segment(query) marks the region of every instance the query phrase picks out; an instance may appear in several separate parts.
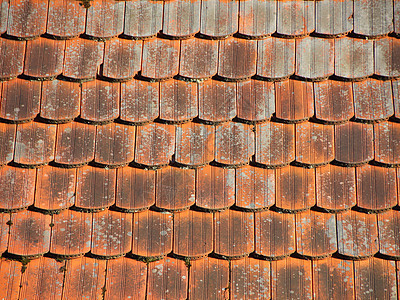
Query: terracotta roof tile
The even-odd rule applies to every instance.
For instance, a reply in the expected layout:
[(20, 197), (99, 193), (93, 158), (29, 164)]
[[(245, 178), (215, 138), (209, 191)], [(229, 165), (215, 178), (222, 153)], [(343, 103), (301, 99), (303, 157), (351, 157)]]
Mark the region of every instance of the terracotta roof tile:
[[(10, 219), (10, 214), (5, 213), (1, 213), (0, 216), (0, 251), (4, 252), (7, 250), (8, 244), (9, 223), (8, 223)], [(0, 273), (1, 271), (1, 261), (0, 263)], [(0, 277), (1, 279), (1, 274)]]
[(393, 38), (384, 38), (378, 40), (374, 42), (375, 60), (375, 74), (379, 76), (383, 76), (389, 78), (396, 78), (400, 77), (400, 40)]
[(239, 3), (235, 1), (203, 0), (201, 6), (201, 20), (200, 33), (204, 35), (208, 36), (212, 38), (223, 38), (231, 35), (238, 30), (238, 16)]
[(395, 210), (390, 210), (380, 214), (378, 214), (378, 222), (379, 244), (379, 253), (385, 255), (390, 258), (396, 258), (400, 257), (400, 238), (398, 229), (400, 225), (400, 212)]
[(0, 5), (0, 33), (4, 33), (6, 31), (7, 27), (8, 20), (9, 6), (9, 1), (2, 1)]
[(2, 123), (0, 123), (0, 139), (2, 142), (0, 145), (0, 165), (3, 165), (8, 163), (12, 161), (13, 159), (14, 154), (14, 150), (16, 131), (16, 125), (12, 124)]
[[(24, 62), (26, 43), (25, 41), (19, 41), (10, 39), (0, 38), (0, 78), (1, 80), (13, 78), (23, 73)], [(3, 1), (3, 3), (8, 3), (7, 1)]]
[(7, 299), (18, 299), (19, 293), (19, 289), (21, 277), (21, 271), (22, 265), (20, 262), (6, 259), (7, 258), (0, 258), (0, 297)]
[(165, 2), (164, 7), (164, 13), (162, 33), (169, 36), (183, 38), (192, 36), (196, 33), (200, 31), (200, 13), (201, 1), (199, 0), (190, 1), (182, 0), (174, 0)]
[(328, 0), (323, 1), (316, 1), (315, 5), (316, 11), (316, 33), (331, 36), (338, 36), (350, 32), (353, 28), (353, 3), (346, 1)]
[(398, 119), (400, 119), (400, 80), (396, 81), (392, 81), (392, 85), (394, 101), (395, 114), (393, 115)]
[(246, 36), (246, 37), (257, 38), (265, 37), (270, 35), (276, 31), (276, 22), (277, 6), (276, 1), (249, 0), (239, 4), (239, 34)]
[(399, 35), (400, 33), (400, 19), (399, 15), (400, 9), (400, 5), (399, 1), (395, 0), (393, 4), (394, 6), (393, 18), (394, 26), (394, 30), (395, 34)]
[(315, 18), (314, 16), (315, 4), (312, 0), (312, 2), (295, 1), (292, 0), (288, 1), (277, 1), (277, 33), (283, 35), (290, 37), (303, 36), (315, 30)]
[(400, 165), (400, 124), (393, 122), (382, 122), (374, 125), (374, 134), (375, 156), (375, 160), (378, 162), (389, 166)]

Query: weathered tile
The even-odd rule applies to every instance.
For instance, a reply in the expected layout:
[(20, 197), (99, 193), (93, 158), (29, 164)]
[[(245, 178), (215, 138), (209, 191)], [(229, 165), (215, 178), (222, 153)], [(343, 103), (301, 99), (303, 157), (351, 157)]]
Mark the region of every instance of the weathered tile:
[(301, 1), (292, 0), (288, 1), (278, 1), (277, 14), (277, 33), (291, 37), (298, 36), (303, 36), (315, 30), (315, 17), (314, 13), (315, 9), (315, 3), (312, 1)]
[(238, 30), (238, 13), (239, 3), (236, 1), (203, 0), (202, 0), (201, 7), (201, 20), (200, 33), (208, 36), (214, 38), (223, 38), (231, 35)]
[(186, 211), (174, 214), (174, 230), (173, 253), (182, 257), (197, 258), (205, 256), (213, 251), (214, 238), (213, 225), (213, 216), (211, 213), (188, 210)]
[(395, 38), (385, 38), (374, 41), (374, 47), (375, 69), (375, 74), (379, 76), (383, 76), (389, 78), (398, 78), (400, 75), (400, 40)]
[[(394, 26), (394, 31), (396, 35), (399, 35), (400, 33), (400, 2), (397, 0), (395, 0), (393, 4), (394, 6), (393, 18)], [(400, 281), (398, 281), (399, 287), (400, 285)]]
[(227, 208), (233, 205), (235, 200), (235, 170), (216, 167), (214, 166), (205, 166), (197, 169), (196, 180), (196, 206), (208, 210), (219, 210)]
[[(26, 43), (25, 41), (20, 41), (2, 38), (0, 38), (0, 78), (1, 80), (13, 78), (23, 73), (24, 62)], [(8, 3), (7, 1), (3, 1), (3, 3)]]
[(389, 210), (389, 211), (378, 214), (378, 222), (379, 244), (379, 253), (387, 256), (396, 258), (400, 257), (400, 232), (398, 229), (400, 225), (400, 212), (396, 210)]
[(387, 34), (393, 30), (393, 1), (389, 0), (376, 1), (368, 0), (354, 0), (354, 33), (362, 35), (371, 36), (379, 36)]
[(21, 271), (22, 265), (19, 261), (9, 260), (5, 258), (0, 258), (0, 297), (3, 299), (7, 299), (14, 300), (18, 299), (19, 295), (19, 291), (21, 276)]
[(9, 7), (9, 1), (5, 0), (2, 0), (0, 4), (0, 33), (2, 33), (6, 32), (7, 28), (8, 19)]
[[(0, 250), (2, 253), (6, 251), (8, 247), (9, 233), (9, 226), (10, 214), (5, 212), (1, 212), (3, 213), (0, 213)], [(1, 280), (1, 264), (2, 262), (0, 260), (0, 282)], [(211, 231), (212, 229), (212, 222), (211, 224)], [(211, 213), (209, 217), (212, 217)], [(0, 287), (1, 289), (1, 285), (0, 283)], [(0, 291), (0, 295), (1, 297), (1, 293)], [(212, 242), (211, 245), (212, 247)]]
[(188, 1), (182, 0), (171, 0), (164, 3), (163, 22), (162, 33), (174, 37), (188, 37), (192, 36), (200, 30), (200, 13), (201, 1), (199, 0)]
[(392, 86), (394, 102), (395, 114), (394, 116), (398, 119), (400, 119), (400, 80), (396, 80), (398, 81), (392, 81)]
[(374, 135), (375, 155), (375, 159), (377, 162), (392, 166), (393, 165), (400, 165), (400, 124), (393, 122), (382, 122), (374, 125)]
[(276, 1), (250, 0), (239, 4), (239, 34), (244, 35), (248, 37), (255, 38), (265, 37), (270, 35), (276, 31), (276, 26), (277, 6)]
[(16, 133), (16, 124), (0, 123), (0, 139), (2, 142), (0, 145), (0, 165), (4, 165), (12, 161), (13, 159), (14, 153), (14, 149)]
[(337, 36), (345, 34), (349, 32), (353, 29), (353, 3), (348, 1), (328, 0), (323, 1), (316, 1), (316, 33), (331, 36)]

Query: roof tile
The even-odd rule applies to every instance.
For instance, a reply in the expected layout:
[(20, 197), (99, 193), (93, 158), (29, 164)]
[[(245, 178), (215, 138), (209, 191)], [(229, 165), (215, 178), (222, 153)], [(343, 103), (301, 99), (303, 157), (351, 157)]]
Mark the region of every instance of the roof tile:
[(59, 124), (57, 130), (57, 138), (55, 156), (55, 163), (72, 166), (77, 166), (88, 163), (94, 159), (96, 126), (75, 122), (64, 124)]
[(200, 11), (201, 1), (199, 0), (188, 1), (184, 0), (173, 0), (165, 2), (164, 6), (163, 19), (163, 26), (162, 33), (172, 37), (189, 37), (200, 31)]
[(41, 255), (49, 251), (50, 245), (50, 230), (51, 216), (32, 211), (24, 210), (24, 211), (13, 214), (11, 219), (12, 225), (10, 229), (8, 252), (15, 255), (33, 257)]
[(257, 38), (265, 37), (270, 35), (276, 31), (276, 22), (277, 6), (276, 1), (251, 0), (240, 3), (239, 10), (239, 34), (246, 36), (246, 37)]
[(0, 33), (4, 33), (7, 29), (8, 18), (9, 10), (9, 1), (2, 1), (0, 4)]
[(0, 297), (6, 299), (18, 299), (19, 295), (19, 291), (21, 276), (21, 271), (22, 265), (19, 261), (9, 260), (6, 258), (0, 258)]
[(269, 207), (275, 204), (275, 171), (270, 169), (260, 168), (250, 166), (246, 166), (241, 168), (236, 169), (236, 200), (235, 205), (238, 207), (249, 210), (262, 209)]
[(26, 47), (26, 51), (24, 67), (24, 75), (37, 78), (44, 79), (54, 78), (58, 75), (62, 73), (63, 69), (65, 41), (52, 39), (42, 38), (38, 38), (38, 39), (27, 41)]
[(377, 219), (376, 215), (363, 213), (352, 210), (337, 215), (337, 219), (338, 253), (347, 257), (354, 259), (360, 259), (372, 256), (379, 250), (378, 238)]
[[(4, 212), (0, 214), (0, 250), (1, 252), (5, 252), (7, 249), (8, 243), (9, 223), (8, 223), (10, 219), (10, 214), (4, 213)], [(0, 262), (0, 275), (1, 273), (1, 260)], [(1, 279), (1, 274), (0, 277)], [(0, 287), (1, 289), (1, 284)], [(1, 296), (1, 291), (0, 294)]]
[(38, 81), (30, 81), (18, 78), (14, 79), (14, 80), (3, 82), (2, 90), (1, 109), (0, 117), (13, 122), (25, 122), (34, 119), (39, 112), (40, 103), (41, 83)]
[(235, 170), (216, 167), (214, 166), (205, 166), (197, 169), (196, 180), (196, 206), (208, 210), (221, 210), (229, 207), (233, 205), (235, 200)]
[(8, 163), (12, 161), (13, 160), (14, 152), (14, 148), (16, 132), (16, 125), (14, 124), (0, 123), (0, 139), (2, 142), (0, 145), (0, 165), (3, 165)]
[(21, 165), (36, 166), (46, 164), (54, 159), (56, 132), (56, 125), (34, 122), (22, 124), (17, 125), (17, 130), (15, 147), (14, 162)]
[(40, 117), (46, 119), (50, 122), (66, 122), (79, 116), (80, 112), (81, 92), (79, 83), (60, 80), (55, 80), (51, 81), (43, 81), (42, 86)]
[(77, 170), (77, 178), (76, 197), (75, 206), (80, 209), (94, 211), (101, 210), (114, 204), (115, 200), (116, 170), (114, 169), (109, 169), (97, 168), (89, 166), (85, 166)]
[(390, 210), (380, 214), (378, 214), (378, 222), (379, 244), (379, 252), (391, 258), (395, 257), (396, 258), (400, 257), (400, 233), (398, 229), (400, 225), (400, 212), (395, 210)]
[(394, 26), (394, 30), (396, 35), (399, 35), (400, 33), (400, 2), (397, 0), (395, 0), (393, 4), (394, 6), (394, 10), (393, 14), (394, 18), (393, 17)]
[(356, 205), (356, 187), (355, 168), (343, 167), (330, 164), (329, 165), (323, 166), (316, 169), (316, 188), (317, 206), (330, 211), (339, 211), (348, 209)]
[(375, 160), (380, 163), (390, 166), (396, 165), (396, 166), (400, 165), (400, 124), (393, 122), (382, 122), (374, 125), (374, 130)]
[[(1, 80), (13, 78), (19, 75), (23, 72), (26, 43), (25, 41), (20, 41), (2, 38), (0, 38), (0, 78)], [(4, 1), (1, 3), (8, 3), (8, 1)]]
[(238, 15), (239, 3), (236, 1), (203, 0), (202, 0), (201, 9), (201, 20), (200, 33), (208, 36), (214, 38), (223, 38), (231, 35), (238, 30)]
[(353, 28), (353, 3), (346, 1), (328, 0), (323, 1), (316, 1), (316, 33), (331, 36), (338, 36), (350, 32)]
[(268, 210), (269, 211), (255, 212), (255, 254), (263, 256), (274, 260), (281, 259), (295, 252), (296, 247), (295, 232), (295, 218), (294, 214), (280, 213)]
[(301, 1), (292, 0), (288, 1), (277, 1), (277, 33), (283, 35), (290, 36), (288, 37), (302, 36), (306, 35), (315, 30), (315, 17), (314, 13), (315, 9), (315, 3), (312, 1)]
[(400, 40), (395, 38), (385, 38), (374, 41), (375, 74), (379, 76), (383, 76), (389, 78), (396, 78), (400, 77)]
[(172, 251), (173, 233), (173, 222), (171, 213), (163, 212), (157, 212), (148, 210), (146, 211), (133, 214), (133, 229), (132, 252), (133, 254), (146, 257), (160, 257), (166, 255)]
[(2, 166), (0, 169), (0, 209), (6, 211), (18, 210), (22, 208), (26, 208), (34, 203), (35, 184), (36, 176), (36, 169), (29, 169), (21, 168), (10, 166)]
[(183, 169), (169, 166), (156, 171), (156, 206), (159, 208), (173, 211), (176, 210), (180, 210), (188, 208), (195, 203), (195, 170), (191, 169)]
[(51, 242), (50, 253), (63, 257), (69, 257), (78, 256), (89, 252), (91, 243), (92, 233), (92, 214), (88, 213), (83, 213), (72, 210), (65, 210), (58, 214), (53, 215), (53, 222), (54, 226), (52, 227)]
[(35, 194), (35, 201), (34, 206), (37, 208), (50, 211), (58, 211), (70, 207), (74, 205), (75, 197), (76, 170), (74, 169), (59, 168), (51, 166), (46, 166), (37, 170)]
[(145, 170), (128, 166), (117, 169), (117, 180), (116, 203), (116, 207), (130, 212), (142, 210), (151, 207), (155, 202), (155, 172), (151, 170)]
[(400, 119), (400, 80), (396, 81), (392, 81), (392, 86), (394, 101), (395, 114), (394, 116), (398, 119)]
[(183, 212), (174, 214), (174, 254), (184, 257), (197, 258), (205, 256), (213, 251), (214, 236), (213, 227), (213, 215), (209, 213), (189, 210)]

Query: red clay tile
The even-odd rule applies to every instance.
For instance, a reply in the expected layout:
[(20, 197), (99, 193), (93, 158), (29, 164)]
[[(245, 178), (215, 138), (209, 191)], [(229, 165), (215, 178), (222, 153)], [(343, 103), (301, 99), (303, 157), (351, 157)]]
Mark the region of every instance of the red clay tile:
[(283, 260), (275, 261), (271, 262), (272, 299), (312, 299), (313, 295), (312, 290), (312, 274), (311, 261), (290, 257)]
[(74, 80), (90, 80), (95, 78), (97, 71), (99, 66), (103, 60), (103, 53), (104, 43), (85, 39), (79, 39), (66, 40), (65, 57), (63, 75), (70, 78)]
[(371, 36), (378, 36), (385, 35), (392, 31), (393, 31), (393, 1), (383, 1), (361, 0), (354, 0), (354, 33), (362, 35)]
[(159, 116), (159, 82), (150, 82), (137, 80), (133, 80), (125, 83), (121, 83), (121, 103), (120, 108), (121, 112), (120, 116), (121, 120), (128, 122), (139, 123), (139, 124), (152, 121)]
[[(22, 73), (23, 69), (25, 53), (26, 42), (22, 41), (11, 40), (11, 39), (0, 38), (0, 78), (1, 80), (13, 78)], [(7, 1), (3, 1), (3, 3), (8, 3)]]
[(373, 133), (373, 126), (370, 124), (365, 124), (353, 122), (348, 122), (347, 124), (335, 125), (335, 151), (336, 159), (338, 162), (350, 165), (355, 165), (364, 163), (372, 160), (374, 156)]
[(233, 122), (229, 122), (216, 126), (215, 161), (224, 165), (239, 166), (248, 163), (254, 153), (254, 134), (251, 127), (246, 124)]
[(213, 251), (214, 234), (213, 229), (213, 216), (211, 213), (188, 210), (183, 212), (174, 214), (174, 233), (173, 250), (174, 254), (184, 257), (197, 258), (205, 256)]
[(254, 214), (249, 212), (244, 212), (232, 210), (226, 210), (228, 211), (214, 213), (214, 231), (215, 235), (214, 242), (214, 252), (223, 257), (236, 258), (245, 256), (254, 251)]
[(371, 259), (354, 262), (355, 278), (355, 289), (356, 299), (397, 299), (398, 295), (396, 285), (396, 265), (394, 261), (390, 261), (378, 258), (369, 258)]
[[(394, 11), (393, 16), (394, 16), (393, 20), (394, 24), (394, 30), (396, 35), (399, 35), (400, 33), (400, 2), (397, 0), (395, 0), (393, 4), (394, 6)], [(400, 285), (400, 281), (398, 281), (399, 287)]]
[(227, 121), (233, 119), (236, 115), (236, 99), (237, 95), (236, 88), (236, 84), (232, 82), (226, 82), (214, 80), (208, 80), (203, 82), (199, 83), (198, 91), (199, 95), (199, 118), (205, 121), (215, 123)]
[(75, 192), (76, 170), (74, 169), (59, 168), (51, 166), (46, 166), (37, 170), (35, 197), (35, 201), (34, 206), (37, 208), (50, 211), (56, 211), (70, 207), (74, 205), (75, 197), (74, 198)]
[(243, 259), (231, 261), (231, 284), (230, 295), (231, 299), (271, 299), (270, 280), (270, 262), (251, 258), (245, 258)]
[(400, 225), (400, 212), (395, 210), (390, 210), (380, 214), (378, 214), (378, 222), (379, 244), (379, 253), (387, 256), (391, 258), (395, 257), (396, 258), (400, 257), (400, 232), (398, 229)]
[(214, 152), (215, 130), (213, 126), (190, 122), (176, 127), (176, 138), (175, 161), (188, 166), (200, 166), (211, 162), (214, 158)]
[(17, 127), (16, 141), (15, 145), (14, 162), (19, 164), (35, 166), (49, 163), (54, 159), (56, 132), (56, 125), (34, 122), (29, 122), (31, 123), (19, 124)]
[(168, 166), (157, 171), (156, 182), (156, 206), (159, 208), (173, 211), (186, 209), (195, 203), (195, 170), (191, 169), (184, 169)]
[(0, 4), (0, 33), (4, 33), (6, 31), (7, 27), (8, 19), (9, 5), (9, 1), (2, 1)]
[(182, 0), (174, 0), (165, 2), (164, 6), (163, 19), (163, 26), (162, 33), (172, 37), (189, 37), (200, 31), (200, 9), (201, 1), (199, 0), (188, 1)]
[(191, 263), (188, 294), (190, 299), (194, 299), (205, 300), (209, 299), (222, 300), (228, 299), (229, 295), (229, 264), (227, 260), (218, 259), (206, 257), (206, 258), (200, 260), (196, 260)]
[(118, 35), (123, 32), (124, 22), (125, 3), (123, 2), (111, 0), (112, 1), (92, 1), (89, 8), (87, 9), (86, 24), (86, 29), (85, 34), (96, 38), (110, 38)]
[(291, 39), (284, 39), (272, 37), (271, 38), (263, 39), (258, 41), (257, 71), (257, 76), (263, 77), (271, 79), (283, 79), (287, 78), (292, 75), (295, 71), (295, 41)]
[(158, 80), (162, 80), (171, 78), (178, 74), (179, 68), (179, 64), (180, 42), (176, 40), (171, 40), (155, 38), (144, 42), (143, 47), (142, 68), (141, 75), (147, 78)]
[(58, 80), (51, 81), (44, 81), (42, 84), (42, 88), (40, 114), (39, 116), (52, 122), (66, 122), (79, 116), (80, 113), (81, 91), (79, 84), (80, 83)]
[(201, 6), (201, 20), (200, 33), (208, 36), (214, 38), (223, 38), (231, 35), (238, 30), (238, 11), (239, 3), (235, 1), (204, 0), (203, 0)]
[(328, 163), (335, 158), (334, 151), (334, 125), (325, 125), (317, 123), (305, 122), (304, 123), (296, 124), (296, 161), (300, 163), (314, 166)]
[(2, 142), (0, 145), (0, 165), (3, 165), (8, 163), (12, 161), (13, 159), (14, 151), (14, 147), (16, 132), (16, 125), (12, 124), (2, 123), (0, 123), (0, 139)]
[(338, 259), (329, 257), (323, 260), (317, 260), (313, 261), (313, 283), (314, 297), (318, 299), (322, 299), (326, 300), (331, 299), (354, 299), (354, 270), (352, 261)]
[(277, 180), (276, 187), (276, 205), (277, 207), (286, 211), (299, 211), (307, 209), (315, 205), (316, 201), (315, 196), (315, 173), (313, 169), (302, 168), (302, 167), (287, 166), (276, 170), (276, 176)]
[[(163, 1), (133, 0), (135, 1), (126, 1), (125, 6), (124, 35), (131, 36), (137, 38), (144, 38), (154, 36), (156, 35), (158, 31), (162, 29), (163, 7)], [(140, 17), (141, 22), (137, 22)]]
[(334, 39), (326, 39), (311, 37), (307, 37), (307, 38), (296, 40), (296, 75), (307, 79), (318, 80), (325, 79), (334, 74)]
[(107, 274), (105, 286), (105, 291), (104, 295), (105, 299), (145, 299), (146, 293), (147, 267), (145, 263), (124, 257), (107, 261)]
[(173, 216), (171, 213), (150, 211), (146, 211), (133, 214), (133, 229), (132, 252), (133, 254), (146, 257), (160, 257), (166, 255), (172, 251), (173, 233)]
[(361, 208), (368, 210), (375, 211), (384, 210), (396, 206), (397, 202), (396, 173), (395, 169), (369, 165), (365, 165), (357, 168), (356, 167), (357, 190), (357, 205)]
[(181, 43), (181, 51), (180, 58), (179, 75), (187, 78), (194, 79), (207, 79), (212, 77), (217, 73), (218, 59), (218, 42), (212, 40), (193, 38), (194, 39), (182, 40)]
[(21, 271), (22, 265), (20, 262), (6, 259), (7, 258), (0, 258), (0, 295), (1, 299), (7, 299), (14, 300), (18, 299), (19, 295), (21, 275)]
[(356, 259), (369, 257), (375, 254), (379, 249), (378, 238), (377, 219), (376, 215), (363, 213), (351, 210), (337, 215), (337, 225), (338, 247), (338, 253), (345, 256)]
[(49, 0), (49, 4), (47, 22), (47, 28), (46, 33), (50, 35), (62, 38), (69, 38), (77, 36), (85, 31), (85, 24), (86, 12), (85, 8), (76, 1), (70, 0)]
[(66, 264), (66, 268), (63, 291), (63, 299), (98, 299), (102, 293), (105, 280), (106, 260), (99, 260), (87, 257), (83, 257), (75, 259), (68, 260)]
[(58, 125), (57, 132), (57, 138), (55, 156), (55, 162), (60, 164), (76, 166), (90, 162), (94, 159), (94, 144), (96, 127), (92, 125), (88, 125), (83, 123), (73, 122), (70, 123)]
[[(2, 253), (6, 251), (7, 249), (8, 243), (9, 223), (8, 223), (10, 219), (10, 214), (5, 212), (1, 212), (3, 213), (0, 213), (0, 250)], [(1, 272), (1, 260), (0, 262), (0, 274)], [(211, 224), (211, 231), (212, 229), (212, 222)], [(0, 282), (1, 280), (1, 274), (0, 276)], [(211, 246), (212, 248), (212, 244), (211, 242)], [(1, 284), (0, 287), (1, 289)]]
[(190, 120), (198, 115), (198, 87), (196, 83), (192, 83), (173, 79), (160, 83), (160, 119), (165, 121), (178, 123)]
[(91, 254), (102, 257), (110, 258), (123, 255), (131, 250), (132, 236), (132, 214), (107, 210), (93, 214), (93, 222), (91, 248)]
[(151, 207), (155, 202), (155, 181), (156, 175), (154, 171), (135, 168), (129, 167), (119, 168), (117, 170), (117, 179), (116, 206), (119, 208), (130, 212), (142, 210)]
[(46, 22), (48, 11), (48, 1), (30, 0), (11, 0), (9, 9), (8, 20), (7, 34), (14, 36), (18, 38), (27, 38), (36, 37), (44, 33), (46, 29)]
[(339, 36), (351, 31), (353, 28), (353, 3), (347, 1), (333, 0), (327, 0), (323, 1), (316, 1), (316, 33), (331, 36)]
[(335, 39), (335, 75), (339, 77), (350, 79), (362, 79), (371, 76), (374, 72), (373, 42), (374, 41), (344, 37), (339, 39)]
[(330, 165), (323, 166), (316, 169), (316, 188), (317, 206), (330, 211), (339, 211), (348, 209), (356, 205), (356, 189), (355, 168), (351, 168), (338, 166), (329, 164)]
[(394, 110), (392, 96), (391, 81), (384, 81), (373, 79), (368, 79), (361, 82), (353, 82), (354, 100), (355, 118), (367, 121), (373, 121), (382, 120), (387, 118), (394, 114)]
[(400, 124), (393, 122), (382, 122), (374, 125), (375, 160), (381, 163), (392, 166), (395, 165), (397, 166), (400, 165)]
[(237, 85), (237, 117), (240, 119), (251, 122), (259, 122), (269, 120), (275, 111), (275, 87), (273, 82), (262, 81), (258, 80), (249, 80), (247, 81), (239, 82)]
[(328, 81), (318, 82), (314, 83), (315, 103), (315, 114), (316, 118), (330, 123), (338, 123), (350, 120), (354, 115), (354, 111), (352, 83), (351, 82), (327, 80)]
[(188, 279), (188, 270), (184, 261), (167, 257), (160, 261), (148, 263), (147, 292), (146, 299), (152, 300), (161, 299), (187, 299)]
[(24, 211), (12, 214), (11, 221), (9, 241), (8, 252), (12, 254), (31, 257), (32, 256), (39, 256), (49, 251), (50, 243), (50, 230), (51, 216), (32, 211), (24, 210)]
[(251, 0), (240, 3), (239, 10), (239, 34), (249, 37), (254, 38), (258, 38), (268, 36), (276, 31), (276, 14), (277, 6), (275, 1), (269, 1)]
[(115, 119), (119, 116), (120, 92), (120, 84), (116, 83), (99, 80), (93, 80), (95, 81), (86, 82), (82, 84), (81, 118), (89, 121), (98, 123), (111, 121)]
[(10, 166), (2, 166), (0, 169), (0, 209), (7, 211), (14, 210), (18, 210), (22, 208), (26, 208), (34, 203), (35, 184), (36, 174), (36, 169), (29, 169), (21, 168)]
[(294, 125), (274, 122), (268, 122), (256, 126), (256, 140), (255, 161), (259, 163), (274, 167), (287, 165), (288, 164), (295, 159), (295, 143), (294, 138), (295, 136)]
[(400, 80), (396, 81), (392, 81), (392, 85), (394, 102), (395, 114), (394, 116), (398, 119), (400, 119)]
[(142, 45), (142, 41), (134, 41), (123, 39), (113, 39), (105, 43), (104, 62), (103, 62), (101, 75), (115, 80), (122, 80), (131, 79), (139, 70), (140, 72), (141, 65)]
[(51, 258), (44, 257), (30, 261), (22, 275), (19, 295), (20, 299), (61, 299), (63, 286), (65, 262), (61, 262)]
[(396, 78), (400, 76), (400, 40), (393, 38), (385, 38), (374, 41), (374, 44), (375, 74), (379, 76), (383, 76), (389, 78)]
[(219, 41), (219, 56), (218, 75), (232, 81), (247, 79), (256, 74), (257, 46), (257, 42), (250, 40), (234, 38), (227, 38), (229, 39)]
[(276, 117), (280, 119), (284, 120), (288, 122), (296, 122), (308, 119), (314, 115), (314, 105), (313, 84), (310, 82), (295, 80), (289, 80), (278, 82), (275, 83), (276, 99)]
[(52, 39), (42, 38), (38, 38), (38, 39), (27, 41), (24, 69), (24, 75), (37, 78), (44, 79), (53, 78), (62, 73), (63, 69), (64, 55), (65, 41)]
[(81, 209), (88, 210), (101, 210), (114, 204), (115, 199), (116, 169), (109, 169), (97, 168), (89, 166), (85, 166), (77, 170), (77, 176), (76, 197), (75, 206)]
[(319, 258), (326, 257), (332, 254), (337, 250), (336, 221), (334, 214), (318, 212), (309, 210), (308, 211), (296, 214), (296, 229), (297, 253), (306, 257), (313, 258)]
[(295, 232), (295, 219), (294, 214), (281, 213), (268, 210), (269, 211), (255, 212), (255, 254), (263, 256), (274, 260), (288, 256), (295, 251), (296, 247)]
[(205, 166), (197, 169), (196, 180), (196, 206), (200, 207), (207, 210), (219, 210), (227, 208), (233, 205), (235, 200), (235, 170), (216, 167), (214, 166)]
[(312, 1), (300, 1), (292, 0), (290, 1), (278, 1), (277, 5), (277, 33), (279, 34), (286, 35), (291, 37), (298, 36), (303, 36), (315, 30), (315, 17), (314, 13), (315, 7), (315, 3)]
[(95, 162), (109, 166), (119, 166), (127, 164), (135, 159), (134, 158), (135, 130), (134, 126), (125, 125), (116, 123), (112, 123), (107, 125), (97, 126), (96, 133), (96, 141)]
[(246, 167), (236, 169), (236, 200), (235, 205), (241, 208), (254, 210), (267, 208), (275, 204), (275, 171), (270, 169), (260, 168), (249, 166), (244, 166)]
[(81, 255), (89, 252), (90, 250), (92, 234), (92, 214), (88, 213), (83, 213), (72, 210), (66, 210), (58, 214), (53, 215), (53, 223), (51, 239), (50, 253), (65, 257), (71, 257)]
[(160, 166), (167, 165), (174, 153), (175, 143), (175, 126), (170, 125), (155, 123), (137, 127), (136, 139), (135, 158), (135, 162), (141, 164), (153, 167), (154, 166)]
[(19, 78), (2, 83), (2, 94), (0, 108), (0, 117), (13, 122), (25, 122), (34, 119), (39, 112), (40, 103), (41, 83), (38, 81), (30, 81)]

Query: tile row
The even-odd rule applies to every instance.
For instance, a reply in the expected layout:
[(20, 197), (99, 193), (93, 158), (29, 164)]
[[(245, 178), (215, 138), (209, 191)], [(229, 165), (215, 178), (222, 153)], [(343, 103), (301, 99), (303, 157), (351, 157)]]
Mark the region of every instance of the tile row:
[[(187, 266), (184, 261), (168, 258), (146, 264), (126, 257), (107, 261), (85, 257), (64, 261), (45, 257), (31, 261), (24, 265), (17, 261), (0, 259), (0, 297), (11, 300), (38, 297), (42, 299), (99, 299), (174, 299), (316, 299), (397, 299), (400, 286), (398, 275), (400, 267), (399, 262), (391, 261), (375, 258), (353, 262), (336, 258), (329, 258), (317, 261), (309, 261), (291, 257), (284, 260), (272, 262), (250, 258), (228, 261), (208, 257), (194, 262)], [(24, 272), (19, 271), (23, 268)]]
[(357, 166), (371, 161), (386, 167), (395, 167), (400, 165), (400, 122), (385, 121), (375, 124), (369, 124), (350, 121), (343, 124), (330, 125), (310, 122), (295, 124), (288, 124), (270, 121), (255, 126), (237, 122), (229, 122), (218, 125), (210, 125), (192, 122), (179, 125), (156, 123), (138, 126), (132, 126), (119, 123), (111, 123), (104, 125), (94, 125), (77, 122), (61, 124), (48, 124), (35, 121), (19, 124), (0, 123), (0, 136), (4, 142), (0, 146), (0, 166), (11, 163), (23, 167), (34, 167), (54, 163), (62, 167), (76, 167), (91, 163), (101, 167), (115, 168), (132, 163), (137, 166), (147, 168), (160, 168), (170, 164), (193, 168), (197, 168), (211, 163), (230, 168), (234, 168), (253, 163), (261, 167), (275, 168), (294, 163), (301, 166), (314, 167), (327, 164), (331, 162), (346, 166)]
[(365, 37), (377, 37), (400, 32), (400, 3), (396, 0), (385, 0), (379, 1), (363, 0), (345, 1), (330, 0), (314, 1), (247, 0), (243, 1), (195, 0), (191, 1), (179, 0), (162, 1), (140, 0), (128, 1), (98, 0), (92, 1), (56, 0), (43, 1), (25, 0), (2, 1), (0, 13), (0, 32), (19, 39), (29, 39), (45, 34), (59, 38), (71, 38), (83, 34), (94, 39), (106, 39), (120, 35), (133, 39), (141, 39), (148, 38), (160, 33), (171, 38), (182, 39), (199, 34), (214, 39), (221, 39), (236, 34), (252, 39), (261, 38), (275, 33), (285, 37), (301, 37), (314, 33), (325, 36), (339, 36), (350, 32)]
[(271, 260), (281, 259), (290, 255), (295, 255), (311, 259), (320, 259), (334, 254), (351, 259), (364, 259), (378, 254), (387, 258), (400, 259), (400, 234), (398, 230), (400, 223), (400, 210), (391, 210), (375, 215), (352, 210), (336, 214), (308, 210), (294, 214), (277, 212), (270, 210), (253, 213), (230, 209), (225, 211), (212, 213), (192, 210), (171, 213), (150, 210), (141, 212), (129, 213), (107, 210), (95, 213), (88, 213), (71, 210), (65, 210), (57, 214), (49, 215), (34, 211), (26, 210), (13, 213), (0, 213), (0, 252), (19, 257), (35, 257), (47, 254), (62, 257), (72, 257), (88, 254), (95, 257), (108, 259), (128, 254), (139, 259), (158, 258), (171, 254), (182, 258), (197, 259), (211, 254), (220, 258), (235, 259), (250, 255)]
[(306, 80), (320, 81), (332, 76), (347, 80), (361, 80), (373, 75), (388, 79), (400, 77), (400, 38), (386, 37), (374, 40), (345, 37), (334, 39), (310, 37), (295, 40), (271, 37), (257, 41), (232, 37), (220, 41), (195, 38), (180, 41), (160, 38), (155, 38), (143, 41), (116, 38), (105, 42), (79, 38), (64, 41), (42, 37), (34, 40), (22, 41), (0, 38), (0, 64), (3, 68), (0, 72), (0, 80), (6, 80), (22, 74), (32, 79), (41, 80), (49, 80), (61, 75), (67, 79), (75, 81), (84, 81), (93, 80), (97, 75), (112, 81), (126, 81), (138, 76), (148, 80), (162, 81), (177, 76), (188, 81), (204, 80), (215, 76), (225, 81), (240, 81), (255, 76), (262, 79), (275, 81), (284, 79), (293, 75)]

